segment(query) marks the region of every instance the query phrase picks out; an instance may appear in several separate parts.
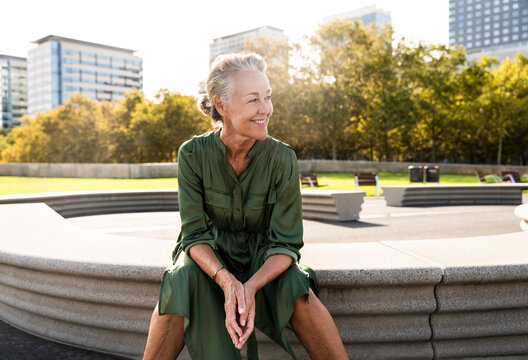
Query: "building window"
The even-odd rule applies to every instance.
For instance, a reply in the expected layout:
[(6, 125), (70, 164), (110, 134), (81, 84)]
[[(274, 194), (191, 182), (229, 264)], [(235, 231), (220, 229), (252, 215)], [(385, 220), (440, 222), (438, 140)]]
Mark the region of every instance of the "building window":
[(485, 38), (484, 43), (486, 46), (490, 45), (491, 41), (490, 43), (490, 39), (486, 39)]
[(503, 36), (502, 41), (504, 42), (508, 42), (509, 40), (509, 36)]
[(498, 44), (499, 42), (499, 38), (493, 38), (493, 42), (494, 44)]
[(473, 32), (472, 28), (468, 28), (466, 32), (468, 33), (472, 33)]
[(475, 47), (480, 47), (481, 45), (481, 41), (476, 41), (475, 43)]
[(517, 18), (513, 18), (515, 19), (512, 19), (512, 25), (518, 25), (519, 24), (519, 20)]
[(484, 27), (485, 30), (490, 30), (491, 26), (490, 28), (490, 24), (486, 24)]
[(503, 22), (502, 26), (505, 27), (509, 27), (509, 21), (503, 21)]
[(498, 29), (500, 26), (500, 24), (498, 23), (494, 23), (493, 26), (494, 29)]
[(515, 41), (519, 39), (519, 35), (517, 34), (513, 34), (512, 36), (512, 40)]

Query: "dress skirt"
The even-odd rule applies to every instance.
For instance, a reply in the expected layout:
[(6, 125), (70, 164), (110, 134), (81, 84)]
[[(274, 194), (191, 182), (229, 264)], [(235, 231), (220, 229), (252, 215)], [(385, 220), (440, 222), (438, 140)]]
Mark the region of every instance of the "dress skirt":
[[(187, 253), (181, 252), (177, 256), (174, 264), (164, 272), (159, 299), (159, 314), (180, 315), (184, 317), (184, 341), (193, 360), (222, 360), (241, 359), (241, 351), (235, 348), (225, 326), (224, 294), (221, 288), (209, 277), (201, 269)], [(294, 301), (301, 296), (305, 296), (307, 302), (310, 286), (317, 295), (317, 285), (315, 275), (311, 269), (294, 262), (284, 273), (258, 291), (255, 296), (255, 326), (290, 354), (291, 358), (296, 359), (295, 355), (287, 341), (284, 332), (294, 311)], [(262, 248), (252, 260), (247, 272), (237, 272), (232, 266), (231, 262), (216, 249), (215, 252), (218, 258), (229, 271), (243, 284), (263, 265), (266, 248)], [(249, 360), (258, 360), (258, 350), (254, 332), (247, 342)]]

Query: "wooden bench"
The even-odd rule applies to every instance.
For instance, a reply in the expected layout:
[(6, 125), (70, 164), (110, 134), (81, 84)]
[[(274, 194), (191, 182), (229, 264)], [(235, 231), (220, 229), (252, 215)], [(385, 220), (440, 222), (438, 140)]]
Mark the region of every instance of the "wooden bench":
[(354, 179), (355, 177), (355, 188), (356, 192), (358, 190), (359, 186), (376, 186), (376, 197), (379, 197), (380, 192), (379, 191), (379, 179), (376, 173), (372, 172), (373, 173), (356, 173)]
[(495, 174), (490, 174), (486, 175), (481, 172), (477, 171), (475, 174), (479, 180), (480, 183), (491, 183), (489, 182), (496, 183), (501, 183), (502, 181), (501, 177), (499, 175)]
[[(316, 173), (302, 173), (299, 175), (301, 183), (301, 186), (310, 186), (312, 189), (317, 187), (324, 187), (325, 185), (319, 184)], [(326, 183), (326, 188), (330, 189), (329, 184), (326, 178), (327, 177), (323, 177)]]
[(518, 171), (501, 171), (501, 175), (502, 179), (504, 182), (519, 183), (521, 182), (521, 179), (520, 175)]

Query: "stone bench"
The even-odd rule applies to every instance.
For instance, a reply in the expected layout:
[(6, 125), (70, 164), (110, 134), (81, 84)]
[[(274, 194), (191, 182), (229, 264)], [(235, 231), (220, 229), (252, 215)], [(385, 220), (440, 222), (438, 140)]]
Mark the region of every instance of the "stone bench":
[(518, 205), (522, 203), (522, 190), (528, 190), (528, 184), (461, 184), (457, 185), (453, 184), (447, 185), (406, 185), (384, 186), (382, 187), (385, 199), (388, 206), (420, 206), (443, 205)]
[[(65, 218), (73, 217), (115, 213), (122, 213), (156, 211), (179, 211), (178, 191), (174, 189), (146, 190), (111, 190), (50, 193), (9, 195), (0, 196), (0, 204), (29, 203), (41, 202), (45, 203)], [(307, 190), (301, 190), (302, 198), (303, 217), (308, 219), (343, 221), (358, 220), (365, 192), (355, 191)]]
[[(316, 270), (320, 286), (320, 297), (334, 317), (350, 357), (354, 359), (389, 359), (477, 358), (485, 356), (511, 358), (528, 353), (528, 231), (511, 234), (459, 239), (337, 244), (307, 244), (302, 250), (302, 261)], [(157, 299), (162, 272), (171, 261), (170, 256), (174, 243), (169, 241), (117, 236), (76, 228), (44, 203), (0, 205), (1, 236), (0, 241), (0, 318), (13, 325), (35, 335), (75, 346), (137, 359), (141, 357), (147, 334), (150, 316)], [(284, 358), (285, 352), (259, 334), (259, 347), (262, 359)], [(293, 335), (288, 333), (299, 359), (309, 359)], [(179, 358), (188, 359), (188, 353)]]

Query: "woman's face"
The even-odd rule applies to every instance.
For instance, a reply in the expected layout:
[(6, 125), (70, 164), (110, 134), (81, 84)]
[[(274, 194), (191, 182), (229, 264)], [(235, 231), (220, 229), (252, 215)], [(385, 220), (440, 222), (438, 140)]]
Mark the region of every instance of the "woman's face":
[(234, 89), (229, 103), (223, 105), (223, 126), (227, 131), (240, 136), (257, 140), (263, 140), (268, 136), (267, 126), (273, 110), (271, 99), (271, 90), (268, 78), (263, 72), (255, 70), (243, 70), (232, 75), (231, 81)]

